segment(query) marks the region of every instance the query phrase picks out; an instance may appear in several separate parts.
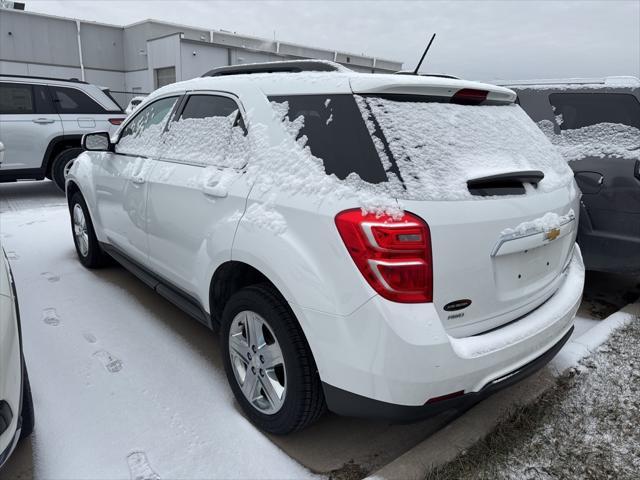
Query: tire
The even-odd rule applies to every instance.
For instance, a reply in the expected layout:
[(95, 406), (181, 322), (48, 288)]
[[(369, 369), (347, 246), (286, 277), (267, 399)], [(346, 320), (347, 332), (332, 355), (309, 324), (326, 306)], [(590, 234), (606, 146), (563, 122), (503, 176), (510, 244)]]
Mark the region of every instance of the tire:
[(84, 150), (81, 148), (71, 148), (64, 150), (55, 157), (51, 166), (50, 177), (61, 191), (65, 193), (65, 171), (67, 164), (76, 158)]
[[(259, 284), (242, 289), (231, 297), (223, 312), (220, 338), (225, 370), (231, 389), (246, 415), (254, 424), (265, 432), (282, 435), (303, 429), (318, 419), (326, 409), (320, 378), (312, 354), (297, 320), (284, 299), (269, 284)], [(237, 327), (252, 321), (244, 316), (247, 311), (257, 323), (263, 322), (259, 329), (257, 345), (263, 344), (261, 348), (251, 350), (252, 341), (245, 344), (246, 330)], [(280, 403), (267, 400), (277, 388), (270, 388), (270, 396), (265, 389), (267, 384), (281, 384), (284, 378), (284, 391)], [(271, 356), (276, 345), (281, 353), (282, 367), (267, 368)], [(249, 395), (256, 400), (250, 401), (243, 391), (239, 364), (246, 368), (244, 382), (254, 393)], [(249, 371), (253, 365), (256, 369), (255, 375)], [(268, 407), (279, 403), (277, 410)], [(244, 355), (248, 355), (245, 362), (239, 359)], [(252, 379), (255, 383), (255, 389), (250, 388)], [(265, 364), (261, 352), (267, 357)], [(260, 365), (265, 367), (264, 375)], [(232, 340), (231, 331), (236, 341)]]
[(77, 192), (71, 197), (70, 208), (71, 226), (74, 243), (79, 260), (84, 266), (91, 269), (95, 268), (99, 268), (108, 264), (109, 260), (108, 256), (102, 249), (97, 239), (87, 206), (81, 193)]
[(34, 429), (35, 421), (34, 409), (28, 373), (25, 364), (23, 371), (23, 391), (22, 396), (21, 419), (21, 429), (20, 440), (21, 440), (30, 436)]

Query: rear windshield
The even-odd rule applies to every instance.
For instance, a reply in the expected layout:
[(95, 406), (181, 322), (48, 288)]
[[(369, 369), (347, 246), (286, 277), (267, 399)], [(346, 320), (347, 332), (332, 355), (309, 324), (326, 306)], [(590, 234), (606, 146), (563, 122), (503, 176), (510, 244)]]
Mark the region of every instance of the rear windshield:
[(335, 173), (341, 179), (353, 172), (368, 183), (386, 182), (402, 185), (397, 197), (421, 199), (462, 199), (471, 197), (466, 182), (471, 179), (502, 173), (529, 170), (542, 170), (546, 178), (539, 184), (540, 190), (549, 191), (571, 181), (571, 171), (553, 146), (518, 105), (461, 105), (432, 101), (416, 101), (418, 97), (408, 99), (374, 96), (332, 95), (271, 97), (277, 103), (289, 102), (288, 120), (304, 117), (304, 125), (297, 133), (297, 138), (309, 147), (312, 154), (323, 161), (326, 173)]

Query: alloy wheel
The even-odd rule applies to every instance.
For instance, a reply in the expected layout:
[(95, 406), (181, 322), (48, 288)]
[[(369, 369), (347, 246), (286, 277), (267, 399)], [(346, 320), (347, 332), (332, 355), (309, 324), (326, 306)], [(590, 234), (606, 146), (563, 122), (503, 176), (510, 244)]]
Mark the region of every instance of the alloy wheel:
[(273, 330), (265, 319), (255, 312), (246, 310), (239, 313), (233, 319), (228, 337), (229, 351), (232, 369), (236, 380), (245, 397), (254, 408), (262, 413), (270, 415), (277, 413), (282, 407), (286, 397), (287, 389), (287, 379), (286, 368), (281, 348)]
[(73, 208), (73, 230), (77, 245), (81, 255), (85, 258), (88, 254), (89, 248), (89, 239), (86, 220), (82, 207), (76, 203)]

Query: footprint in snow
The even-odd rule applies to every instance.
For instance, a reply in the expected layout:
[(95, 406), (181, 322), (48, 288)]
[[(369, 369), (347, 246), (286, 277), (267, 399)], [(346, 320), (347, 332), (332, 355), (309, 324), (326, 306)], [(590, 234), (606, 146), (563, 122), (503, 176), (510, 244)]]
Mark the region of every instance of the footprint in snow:
[(135, 451), (130, 453), (127, 457), (131, 480), (160, 480), (160, 476), (154, 471), (150, 465), (145, 452), (143, 451)]
[(116, 373), (122, 370), (123, 366), (122, 361), (108, 352), (104, 350), (99, 350), (92, 355), (101, 362), (108, 372), (112, 373)]
[(42, 271), (41, 276), (44, 276), (50, 283), (54, 283), (59, 281), (61, 277), (58, 275), (54, 274), (50, 272), (43, 272)]
[(97, 338), (92, 333), (88, 332), (84, 332), (83, 335), (86, 341), (93, 344), (97, 342)]
[(61, 322), (61, 320), (57, 313), (56, 308), (45, 308), (42, 314), (42, 318), (45, 324), (52, 326), (58, 326)]
[(14, 251), (8, 251), (7, 250), (6, 255), (9, 260), (17, 260), (21, 257)]

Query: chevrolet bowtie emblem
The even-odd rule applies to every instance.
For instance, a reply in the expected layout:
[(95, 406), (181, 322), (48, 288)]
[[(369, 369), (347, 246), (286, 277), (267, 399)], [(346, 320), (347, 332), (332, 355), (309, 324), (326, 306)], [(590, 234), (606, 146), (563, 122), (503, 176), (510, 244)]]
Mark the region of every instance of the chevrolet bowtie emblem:
[(544, 237), (545, 240), (552, 241), (556, 239), (560, 234), (560, 230), (559, 228), (555, 228), (547, 232), (545, 232)]

